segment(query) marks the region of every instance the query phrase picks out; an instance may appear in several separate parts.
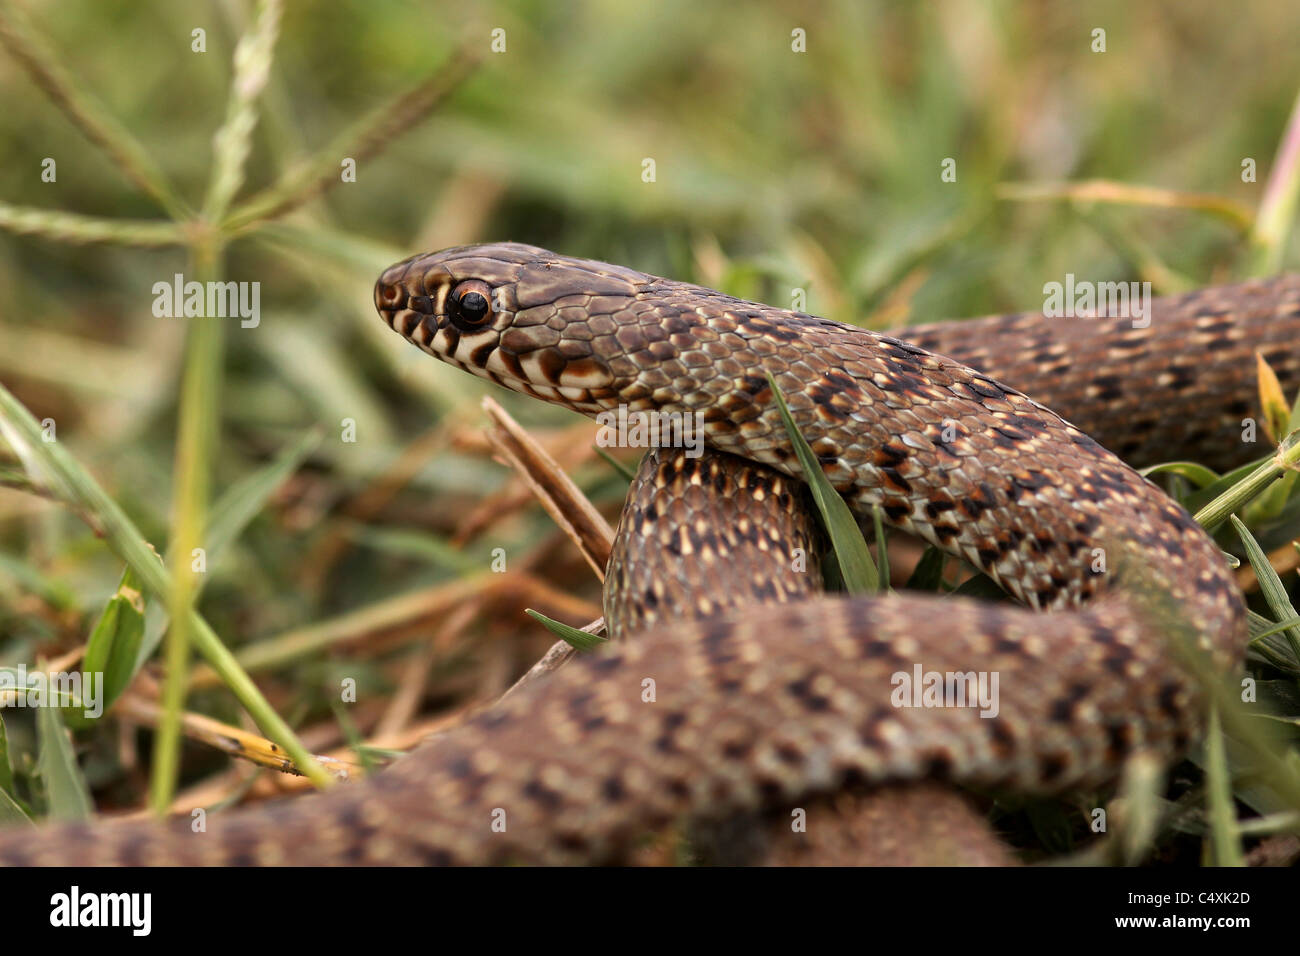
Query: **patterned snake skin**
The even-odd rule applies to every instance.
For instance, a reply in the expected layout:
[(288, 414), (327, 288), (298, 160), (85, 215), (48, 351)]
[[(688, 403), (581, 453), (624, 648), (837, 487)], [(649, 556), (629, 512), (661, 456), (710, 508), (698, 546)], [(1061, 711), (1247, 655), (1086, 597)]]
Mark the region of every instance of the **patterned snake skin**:
[[(593, 261), (573, 259), (521, 244), (494, 244), (420, 255), (389, 268), (376, 284), (376, 306), (391, 328), (433, 356), (506, 386), (591, 415), (613, 408), (702, 412), (710, 451), (696, 461), (662, 451), (647, 456), (622, 520), (606, 598), (616, 632), (636, 635), (530, 685), (362, 784), (269, 807), (213, 816), (205, 834), (177, 824), (68, 825), (0, 835), (0, 862), (13, 863), (269, 864), (574, 862), (619, 859), (647, 832), (684, 817), (717, 821), (857, 787), (951, 781), (1044, 794), (1109, 782), (1135, 752), (1173, 760), (1200, 730), (1200, 686), (1184, 671), (1180, 633), (1222, 673), (1239, 669), (1246, 636), (1244, 607), (1217, 548), (1182, 509), (1087, 434), (1001, 380), (1057, 406), (1085, 429), (1137, 459), (1192, 454), (1218, 465), (1263, 453), (1240, 442), (1240, 419), (1253, 412), (1254, 349), (1262, 350), (1290, 390), (1300, 383), (1300, 278), (1288, 277), (1156, 301), (1150, 329), (1132, 329), (1129, 321), (1012, 316), (910, 331), (916, 344)], [(790, 550), (816, 538), (809, 524), (770, 524), (777, 512), (806, 512), (797, 470), (764, 373), (772, 373), (828, 476), (860, 515), (879, 505), (886, 520), (977, 566), (1029, 608), (920, 594), (840, 598), (815, 595), (815, 564), (797, 569)], [(969, 706), (894, 706), (895, 674), (979, 671), (999, 678), (996, 717)], [(666, 542), (671, 559), (646, 557), (650, 540)], [(765, 555), (761, 569), (730, 561), (740, 553)], [(729, 521), (710, 523), (729, 500)]]

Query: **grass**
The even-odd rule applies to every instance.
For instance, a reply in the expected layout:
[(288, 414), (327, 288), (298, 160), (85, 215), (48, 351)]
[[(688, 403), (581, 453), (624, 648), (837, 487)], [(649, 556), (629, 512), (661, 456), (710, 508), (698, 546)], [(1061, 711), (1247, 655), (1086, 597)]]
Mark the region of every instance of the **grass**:
[[(1043, 280), (1062, 274), (1151, 281), (1160, 293), (1297, 266), (1291, 233), (1300, 174), (1300, 106), (1287, 68), (1300, 12), (1261, 3), (1244, 15), (1207, 2), (1180, 5), (1156, 23), (1116, 0), (1079, 10), (1007, 3), (942, 7), (836, 3), (798, 17), (810, 48), (793, 54), (787, 13), (763, 8), (739, 20), (680, 1), (641, 11), (603, 0), (572, 21), (539, 2), (489, 8), (467, 19), (458, 6), (344, 2), (313, 11), (271, 1), (184, 10), (157, 1), (119, 10), (87, 0), (66, 4), (57, 19), (16, 0), (0, 0), (0, 85), (7, 103), (0, 172), (0, 663), (71, 660), (81, 648), (120, 675), (119, 714), (69, 734), (8, 709), (0, 733), (0, 819), (72, 812), (88, 792), (102, 810), (206, 806), (275, 789), (204, 745), (180, 743), (199, 713), (237, 727), (251, 720), (319, 786), (331, 779), (310, 754), (353, 759), (352, 741), (397, 750), (504, 691), (552, 642), (522, 611), (578, 623), (599, 616), (599, 583), (519, 481), (490, 463), (475, 402), (489, 390), (400, 343), (373, 317), (369, 288), (382, 267), (419, 249), (506, 237), (612, 260), (782, 305), (803, 288), (807, 311), (885, 328), (943, 316), (1017, 310), (1040, 300)], [(1253, 664), (1278, 722), (1294, 727), (1295, 630), (1294, 575), (1263, 570), (1296, 528), (1295, 483), (1260, 494), (1246, 471), (1221, 477), (1191, 463), (1179, 468), (1186, 503), (1217, 525), (1235, 511), (1249, 530), (1231, 542), (1268, 584), (1255, 596)], [(1243, 774), (1245, 732), (1221, 706), (1227, 747), (1212, 735), (1206, 775), (1185, 792), (1154, 795), (1162, 858), (1185, 862), (1203, 840), (1218, 861), (1234, 859), (1239, 839), (1294, 825), (1284, 763), (1269, 790)], [(591, 449), (590, 426), (511, 397), (501, 399), (608, 516), (617, 512), (626, 479)], [(175, 274), (261, 282), (264, 312), (258, 327), (153, 317), (149, 289)], [(1058, 802), (1018, 810), (1008, 818), (1031, 857), (1065, 853), (1081, 835), (1073, 807)], [(931, 556), (912, 579), (942, 586)], [(1225, 793), (1260, 816), (1236, 823)], [(507, 52), (491, 52), (488, 30), (506, 29)], [(1089, 50), (1095, 26), (1107, 28), (1108, 52)], [(656, 159), (656, 181), (641, 180), (643, 158)], [(956, 182), (939, 178), (947, 157), (956, 158)], [(40, 179), (47, 157), (58, 164), (55, 182)], [(194, 29), (204, 29), (207, 53), (192, 50)]]

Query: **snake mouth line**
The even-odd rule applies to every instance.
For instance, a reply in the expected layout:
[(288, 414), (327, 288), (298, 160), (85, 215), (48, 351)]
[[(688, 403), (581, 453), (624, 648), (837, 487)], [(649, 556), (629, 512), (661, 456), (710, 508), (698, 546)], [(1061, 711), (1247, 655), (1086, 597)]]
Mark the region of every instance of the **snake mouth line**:
[[(381, 293), (377, 288), (376, 301), (378, 310), (388, 325), (408, 342), (443, 362), (517, 392), (560, 404), (585, 414), (595, 414), (611, 408), (617, 400), (612, 390), (608, 396), (601, 394), (601, 387), (609, 384), (611, 377), (593, 362), (575, 368), (576, 362), (560, 360), (548, 348), (515, 353), (503, 347), (499, 333), (491, 328), (468, 334), (454, 327), (447, 312), (427, 311), (412, 307), (420, 298), (433, 303), (434, 297), (405, 297), (404, 305), (396, 307), (379, 305)], [(445, 298), (445, 286), (437, 297)], [(577, 377), (584, 380), (580, 385), (574, 382)]]

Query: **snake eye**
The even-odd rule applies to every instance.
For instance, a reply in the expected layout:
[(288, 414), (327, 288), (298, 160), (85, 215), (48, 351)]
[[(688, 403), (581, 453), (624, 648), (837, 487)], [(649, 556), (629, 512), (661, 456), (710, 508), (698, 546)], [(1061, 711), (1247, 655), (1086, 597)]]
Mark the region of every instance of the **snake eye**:
[(476, 280), (468, 280), (457, 285), (451, 292), (448, 298), (448, 311), (453, 324), (464, 331), (483, 325), (491, 315), (490, 298), (490, 290), (486, 283)]

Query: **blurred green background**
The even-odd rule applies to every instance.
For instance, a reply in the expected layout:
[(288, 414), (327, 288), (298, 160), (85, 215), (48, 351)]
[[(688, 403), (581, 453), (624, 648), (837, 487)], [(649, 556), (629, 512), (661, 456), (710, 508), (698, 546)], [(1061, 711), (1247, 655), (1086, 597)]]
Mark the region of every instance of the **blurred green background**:
[[(375, 317), (370, 289), (382, 266), (422, 250), (510, 238), (788, 305), (792, 287), (808, 289), (807, 311), (880, 327), (1038, 306), (1044, 284), (1069, 272), (1098, 279), (1150, 278), (1159, 294), (1240, 276), (1253, 268), (1246, 216), (1258, 205), (1299, 87), (1300, 6), (1275, 2), (893, 3), (423, 3), (338, 1), (287, 4), (236, 208), (465, 49), (481, 61), (445, 102), (357, 165), (357, 177), (272, 220), (247, 222), (227, 247), (226, 278), (261, 282), (261, 325), (225, 328), (211, 468), (215, 498), (315, 427), (324, 437), (208, 572), (199, 609), (234, 648), (301, 637), (306, 642), (256, 673), (281, 712), (297, 725), (329, 714), (326, 691), (342, 673), (358, 676), (366, 693), (389, 694), (413, 668), (427, 676), (416, 697), (432, 713), (493, 695), (550, 640), (517, 612), (524, 603), (574, 622), (598, 605), (598, 585), (552, 526), (476, 443), (480, 397), (491, 392), (546, 441), (608, 514), (617, 514), (623, 479), (590, 453), (590, 429), (568, 414), (505, 396), (405, 345)], [(194, 269), (185, 248), (63, 242), (37, 229), (0, 230), (0, 378), (70, 449), (161, 549), (168, 543), (186, 320), (154, 318), (152, 284)], [(190, 205), (201, 207), (226, 106), (234, 45), (254, 17), (252, 3), (23, 2), (37, 38), (142, 147)], [(72, 513), (34, 496), (0, 488), (0, 661), (29, 660), (77, 646), (117, 585), (123, 566)], [(167, 216), (54, 106), (11, 53), (0, 50), (0, 202), (116, 220), (163, 220)], [(1223, 208), (1010, 200), (999, 184), (1096, 180), (1220, 196)], [(394, 602), (485, 570), (493, 547), (504, 547), (525, 573), (447, 637), (445, 606), (394, 609)], [(121, 768), (105, 749), (89, 768), (94, 785), (121, 779)], [(237, 719), (230, 698), (204, 690), (191, 705)], [(57, 183), (41, 182), (44, 158), (57, 160)], [(340, 441), (342, 420), (357, 422), (357, 442)], [(193, 29), (206, 30), (207, 53), (191, 51)], [(379, 709), (355, 718), (364, 734), (381, 718)], [(1257, 162), (1257, 182), (1242, 182), (1244, 159)], [(806, 31), (806, 53), (791, 50), (794, 29)], [(944, 159), (955, 159), (956, 182), (941, 181)], [(1297, 252), (1284, 249), (1273, 262), (1295, 268)], [(642, 181), (644, 159), (655, 160), (655, 181)], [(496, 29), (504, 29), (505, 52), (490, 47)], [(325, 151), (329, 166), (357, 153)]]

